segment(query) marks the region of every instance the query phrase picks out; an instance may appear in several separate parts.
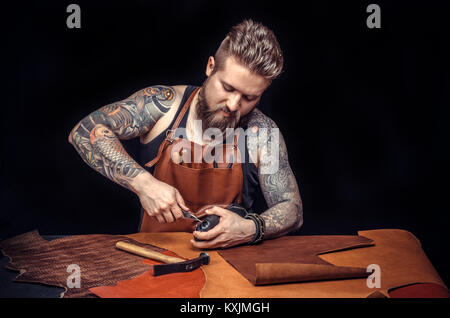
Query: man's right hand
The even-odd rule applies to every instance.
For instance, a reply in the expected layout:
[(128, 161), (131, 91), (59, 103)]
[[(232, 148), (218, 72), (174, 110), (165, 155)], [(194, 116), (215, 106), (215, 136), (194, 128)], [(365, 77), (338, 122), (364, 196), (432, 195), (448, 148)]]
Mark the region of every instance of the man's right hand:
[(183, 217), (181, 209), (188, 211), (190, 210), (186, 205), (181, 195), (177, 189), (167, 184), (156, 179), (147, 172), (136, 177), (133, 183), (135, 183), (134, 187), (135, 191), (139, 198), (143, 208), (149, 215), (156, 218), (159, 223), (170, 223)]

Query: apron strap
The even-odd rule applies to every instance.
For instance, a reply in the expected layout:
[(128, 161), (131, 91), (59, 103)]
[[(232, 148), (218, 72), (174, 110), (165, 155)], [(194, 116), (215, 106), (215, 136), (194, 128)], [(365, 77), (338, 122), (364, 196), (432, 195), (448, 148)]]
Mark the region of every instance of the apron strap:
[(174, 132), (178, 127), (186, 112), (188, 110), (191, 103), (195, 95), (200, 88), (198, 86), (191, 94), (188, 99), (183, 106), (174, 123), (170, 129), (166, 131), (166, 137), (160, 145), (158, 152), (155, 158), (144, 165), (149, 168), (156, 164), (159, 160), (162, 154), (162, 152), (168, 142), (171, 143), (173, 142), (172, 136)]

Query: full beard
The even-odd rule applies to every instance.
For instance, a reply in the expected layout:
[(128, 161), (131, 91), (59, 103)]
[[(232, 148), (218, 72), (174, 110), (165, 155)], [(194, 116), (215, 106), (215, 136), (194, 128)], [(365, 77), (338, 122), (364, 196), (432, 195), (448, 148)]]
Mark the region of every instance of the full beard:
[[(202, 126), (203, 132), (210, 128), (218, 128), (224, 135), (227, 128), (235, 128), (239, 121), (240, 117), (240, 113), (238, 110), (231, 113), (226, 105), (222, 105), (210, 106), (206, 99), (205, 92), (205, 82), (199, 92), (196, 113), (197, 119), (202, 121)], [(223, 117), (222, 110), (230, 116), (228, 117)]]

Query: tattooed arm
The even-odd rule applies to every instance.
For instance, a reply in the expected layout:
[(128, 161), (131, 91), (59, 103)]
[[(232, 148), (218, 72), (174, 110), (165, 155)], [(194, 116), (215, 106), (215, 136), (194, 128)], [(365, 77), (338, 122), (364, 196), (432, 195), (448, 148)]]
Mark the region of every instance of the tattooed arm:
[[(296, 180), (289, 165), (287, 149), (281, 133), (274, 133), (279, 131), (274, 122), (255, 108), (243, 121), (243, 127), (248, 126), (253, 133), (246, 139), (251, 159), (258, 167), (258, 171), (260, 186), (269, 208), (260, 215), (265, 220), (266, 228), (264, 238), (269, 239), (284, 235), (301, 227), (303, 222), (302, 215), (302, 204)], [(193, 246), (200, 249), (213, 248), (223, 248), (250, 242), (254, 237), (256, 230), (255, 223), (221, 207), (216, 206), (209, 209), (205, 214), (215, 214), (221, 217), (219, 224), (207, 232), (194, 231), (194, 236), (201, 241), (190, 240)], [(267, 132), (264, 137), (263, 131)]]
[(174, 106), (177, 94), (175, 88), (164, 86), (152, 86), (136, 93), (124, 100), (107, 105), (92, 113), (75, 126), (69, 136), (69, 141), (88, 165), (106, 177), (136, 193), (139, 197), (144, 208), (151, 216), (155, 216), (160, 222), (171, 222), (182, 215), (178, 208), (174, 204), (185, 205), (181, 197), (175, 189), (157, 180), (143, 168), (126, 152), (119, 139), (129, 139), (141, 136), (149, 131), (156, 123), (162, 117)]
[[(297, 183), (288, 161), (288, 154), (285, 142), (281, 133), (277, 134), (272, 132), (279, 129), (272, 120), (256, 108), (249, 116), (248, 127), (253, 128), (255, 127), (267, 129), (267, 135), (259, 139), (258, 158), (258, 173), (261, 190), (266, 200), (269, 209), (262, 213), (261, 217), (265, 220), (266, 230), (264, 238), (268, 239), (284, 235), (301, 227), (303, 223), (303, 212), (302, 203)], [(278, 165), (270, 166), (276, 163), (276, 150), (278, 146)], [(249, 150), (251, 149), (252, 145), (250, 145)]]

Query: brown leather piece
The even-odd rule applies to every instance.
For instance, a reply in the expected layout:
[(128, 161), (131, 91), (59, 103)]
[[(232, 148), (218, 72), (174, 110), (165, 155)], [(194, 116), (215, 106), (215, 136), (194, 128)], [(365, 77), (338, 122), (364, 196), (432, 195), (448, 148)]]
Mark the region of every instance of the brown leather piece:
[(255, 285), (263, 285), (285, 283), (309, 281), (329, 280), (353, 278), (361, 278), (366, 277), (370, 274), (366, 270), (366, 268), (348, 267), (330, 265), (312, 264), (290, 263), (255, 263), (255, 279), (250, 281)]
[(357, 236), (285, 236), (276, 239), (264, 241), (261, 244), (249, 246), (242, 246), (219, 251), (218, 253), (244, 276), (254, 285), (268, 284), (329, 279), (335, 279), (365, 277), (369, 275), (365, 268), (346, 267), (342, 268), (333, 265), (317, 257), (318, 254), (327, 252), (372, 245), (372, 241), (366, 238)]
[(321, 255), (321, 258), (331, 263), (346, 266), (362, 266), (366, 267), (370, 264), (379, 264), (381, 271), (381, 288), (375, 289), (389, 298), (389, 291), (392, 289), (417, 283), (433, 283), (441, 286), (446, 289), (448, 288), (441, 279), (439, 275), (423, 250), (420, 241), (409, 231), (397, 229), (379, 229), (381, 230), (359, 231), (358, 234), (371, 239), (375, 242), (375, 246), (362, 250), (344, 251), (336, 253)]
[[(199, 298), (201, 291), (205, 284), (206, 278), (201, 268), (198, 268), (193, 271), (184, 273), (175, 273), (153, 277), (153, 269), (131, 280), (119, 281), (116, 286), (102, 286), (90, 288), (90, 291), (96, 295), (103, 298)], [(143, 262), (150, 265), (161, 264), (160, 262), (146, 259)], [(167, 250), (164, 254), (177, 257), (178, 255)]]
[[(201, 294), (201, 298), (336, 298), (389, 297), (388, 290), (397, 287), (419, 282), (437, 284), (447, 289), (422, 249), (419, 241), (408, 231), (393, 229), (382, 229), (378, 230), (359, 231), (358, 234), (372, 240), (375, 245), (367, 247), (334, 252), (319, 255), (319, 258), (333, 265), (366, 268), (370, 264), (378, 264), (381, 269), (381, 288), (368, 288), (365, 278), (357, 279), (333, 280), (256, 286), (252, 284), (219, 255), (217, 251), (208, 251), (211, 260), (209, 265), (203, 267), (207, 280)], [(193, 258), (198, 256), (199, 251), (191, 246), (192, 233), (137, 233), (127, 236), (137, 241), (158, 246), (172, 251), (185, 258)]]
[[(47, 241), (41, 238), (37, 231), (32, 231), (0, 242), (0, 250), (12, 260), (6, 267), (21, 272), (14, 281), (25, 282), (31, 282), (62, 287), (67, 290), (60, 295), (65, 298), (76, 297), (96, 297), (88, 289), (95, 286), (104, 285), (114, 285), (119, 281), (134, 278), (150, 270), (151, 266), (142, 262), (142, 257), (121, 251), (115, 248), (115, 243), (121, 240), (161, 252), (165, 250), (151, 245), (139, 243), (123, 236), (113, 235), (78, 235)], [(67, 288), (67, 280), (71, 273), (66, 270), (70, 264), (77, 264), (81, 271), (81, 288)]]

